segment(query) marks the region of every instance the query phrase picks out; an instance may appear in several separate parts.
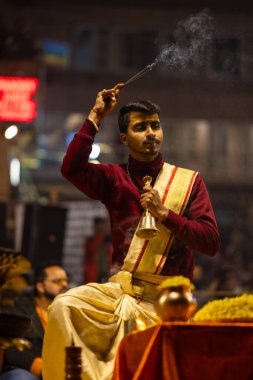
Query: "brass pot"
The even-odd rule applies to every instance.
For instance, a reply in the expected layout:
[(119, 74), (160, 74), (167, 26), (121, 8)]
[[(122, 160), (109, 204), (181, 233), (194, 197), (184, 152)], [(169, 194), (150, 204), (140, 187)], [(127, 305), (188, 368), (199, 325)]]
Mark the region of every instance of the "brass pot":
[(158, 316), (164, 321), (185, 321), (189, 320), (197, 308), (197, 304), (196, 300), (191, 291), (188, 287), (182, 286), (172, 286), (163, 289), (160, 291), (154, 304), (155, 311), (156, 311)]

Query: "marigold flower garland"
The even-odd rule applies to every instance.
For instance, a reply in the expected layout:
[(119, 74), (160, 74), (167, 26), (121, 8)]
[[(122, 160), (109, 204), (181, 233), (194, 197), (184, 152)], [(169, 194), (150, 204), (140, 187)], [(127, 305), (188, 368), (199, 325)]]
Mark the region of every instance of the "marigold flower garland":
[(189, 290), (193, 290), (195, 288), (194, 286), (189, 279), (181, 275), (177, 276), (172, 276), (168, 277), (163, 281), (161, 283), (157, 288), (160, 290), (167, 288), (173, 287), (177, 287), (181, 286)]
[(219, 300), (210, 301), (197, 312), (193, 317), (193, 321), (199, 322), (204, 321), (246, 321), (253, 320), (253, 294), (243, 294), (240, 296), (228, 298), (229, 297)]

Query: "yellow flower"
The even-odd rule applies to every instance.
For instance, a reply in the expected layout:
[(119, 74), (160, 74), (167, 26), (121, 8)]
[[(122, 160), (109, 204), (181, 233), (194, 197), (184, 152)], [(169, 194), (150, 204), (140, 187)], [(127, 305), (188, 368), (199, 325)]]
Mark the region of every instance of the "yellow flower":
[(243, 294), (240, 296), (234, 297), (211, 301), (204, 306), (194, 315), (193, 320), (198, 322), (205, 321), (223, 321), (229, 320), (233, 321), (240, 320), (253, 320), (253, 294)]
[(194, 286), (189, 279), (181, 275), (177, 276), (173, 276), (167, 277), (163, 282), (162, 280), (161, 284), (157, 287), (159, 290), (171, 287), (177, 287), (181, 286), (186, 289), (188, 290), (192, 290), (195, 288)]

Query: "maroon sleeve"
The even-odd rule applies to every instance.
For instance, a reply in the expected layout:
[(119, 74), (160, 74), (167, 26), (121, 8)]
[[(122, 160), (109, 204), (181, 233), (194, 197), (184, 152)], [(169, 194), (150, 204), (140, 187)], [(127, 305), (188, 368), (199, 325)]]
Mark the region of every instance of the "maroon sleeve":
[(183, 216), (177, 214), (170, 210), (167, 218), (164, 223), (168, 229), (172, 230), (177, 239), (192, 249), (210, 256), (214, 256), (218, 251), (220, 244), (220, 239), (217, 225), (208, 192), (202, 178), (198, 175), (196, 178), (189, 201)]
[(77, 132), (69, 145), (61, 167), (62, 175), (81, 191), (92, 199), (99, 200), (104, 203), (110, 192), (109, 190), (110, 172), (110, 165), (95, 164), (89, 163), (89, 158), (92, 148), (96, 131), (92, 123), (86, 120), (78, 133)]

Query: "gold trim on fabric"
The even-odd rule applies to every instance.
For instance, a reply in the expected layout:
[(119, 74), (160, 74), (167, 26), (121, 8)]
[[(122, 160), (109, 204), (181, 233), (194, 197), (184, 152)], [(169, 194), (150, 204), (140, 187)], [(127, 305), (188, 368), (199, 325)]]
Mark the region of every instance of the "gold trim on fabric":
[(156, 275), (148, 273), (132, 273), (125, 271), (121, 270), (116, 274), (110, 277), (108, 281), (119, 284), (126, 295), (127, 294), (133, 296), (133, 297), (142, 299), (153, 303), (157, 296), (159, 291), (156, 286), (166, 279), (166, 276)]

